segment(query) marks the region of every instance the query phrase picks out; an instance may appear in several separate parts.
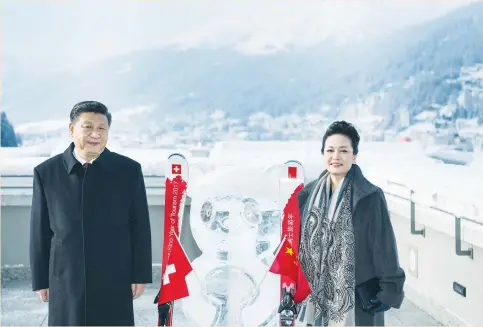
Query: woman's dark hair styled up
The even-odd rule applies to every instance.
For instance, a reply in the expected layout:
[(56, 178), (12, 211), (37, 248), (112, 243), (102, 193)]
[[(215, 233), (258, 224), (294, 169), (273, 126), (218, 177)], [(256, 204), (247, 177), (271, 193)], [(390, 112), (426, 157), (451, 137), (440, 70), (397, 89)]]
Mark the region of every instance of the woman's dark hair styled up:
[(325, 144), (327, 138), (332, 135), (336, 134), (340, 134), (344, 135), (350, 139), (352, 144), (353, 152), (356, 156), (358, 153), (358, 149), (359, 145), (360, 137), (356, 129), (352, 124), (345, 121), (334, 121), (328, 128), (325, 133), (323, 137), (322, 143), (322, 147), (321, 151), (324, 152)]

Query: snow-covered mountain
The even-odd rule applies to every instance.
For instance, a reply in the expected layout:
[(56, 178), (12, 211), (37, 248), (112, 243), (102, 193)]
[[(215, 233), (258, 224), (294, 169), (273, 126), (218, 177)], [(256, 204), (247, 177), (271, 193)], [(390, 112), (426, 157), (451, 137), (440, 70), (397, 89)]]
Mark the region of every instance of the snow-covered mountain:
[[(321, 114), (326, 119), (344, 117), (367, 124), (368, 128), (401, 129), (417, 121), (416, 116), (422, 112), (442, 107), (453, 108), (450, 119), (483, 117), (481, 85), (468, 89), (476, 75), (467, 74), (467, 70), (478, 70), (483, 61), (483, 3), (478, 2), (459, 9), (433, 21), (386, 35), (372, 25), (358, 34), (349, 23), (328, 34), (317, 33), (321, 26), (309, 24), (304, 31), (280, 31), (287, 38), (274, 38), (271, 25), (261, 21), (248, 24), (245, 31), (241, 30), (238, 38), (225, 39), (215, 34), (211, 43), (209, 38), (193, 35), (191, 44), (186, 37), (165, 47), (148, 51), (140, 51), (109, 59), (78, 74), (55, 75), (34, 85), (25, 83), (12, 72), (4, 80), (3, 106), (12, 121), (21, 123), (41, 119), (64, 119), (74, 103), (87, 99), (98, 99), (114, 110), (125, 108), (150, 107), (150, 111), (142, 114), (146, 122), (156, 121), (163, 124), (168, 117), (181, 124), (196, 125), (210, 119), (212, 113), (221, 109), (229, 119), (242, 122), (240, 126), (249, 126), (250, 119), (261, 112), (273, 118), (280, 117), (286, 122), (294, 114), (303, 122), (312, 114)], [(289, 37), (291, 32), (295, 33), (299, 42), (293, 42), (294, 37)], [(260, 33), (263, 25), (266, 32)]]
[[(382, 17), (372, 17), (368, 19), (368, 15), (374, 15), (377, 11), (373, 10), (374, 4), (359, 2), (354, 2), (349, 6), (341, 2), (331, 1), (303, 1), (297, 2), (281, 1), (272, 3), (268, 2), (253, 8), (248, 4), (240, 7), (243, 12), (236, 16), (229, 15), (225, 18), (218, 19), (195, 30), (191, 30), (175, 37), (167, 44), (179, 49), (214, 48), (231, 48), (246, 55), (253, 55), (275, 53), (283, 51), (289, 51), (295, 48), (311, 47), (324, 42), (328, 42), (339, 45), (355, 44), (387, 33), (386, 29), (382, 29), (375, 22), (382, 24), (386, 23)], [(391, 27), (394, 28), (395, 23), (391, 21)]]

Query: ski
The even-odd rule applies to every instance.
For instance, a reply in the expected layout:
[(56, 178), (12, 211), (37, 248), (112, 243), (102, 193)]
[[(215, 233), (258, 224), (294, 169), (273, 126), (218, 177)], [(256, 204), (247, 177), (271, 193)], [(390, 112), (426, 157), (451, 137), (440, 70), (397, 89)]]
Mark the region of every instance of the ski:
[(189, 166), (187, 160), (182, 154), (174, 153), (169, 156), (165, 168), (165, 187), (164, 234), (162, 248), (161, 273), (161, 278), (160, 289), (154, 301), (158, 308), (158, 326), (172, 326), (173, 320), (174, 301), (162, 303), (159, 297), (165, 275), (171, 273), (166, 271), (168, 259), (170, 255), (173, 242), (175, 237), (180, 238), (180, 233), (183, 219), (187, 188), (189, 179)]
[[(281, 212), (281, 241), (285, 236), (291, 245), (296, 256), (298, 254), (300, 223), (300, 216), (298, 210), (298, 201), (289, 201), (289, 199), (296, 197), (298, 192), (303, 188), (304, 182), (304, 173), (302, 164), (295, 160), (289, 160), (283, 166), (279, 180), (279, 204)], [(280, 299), (281, 303), (279, 307), (279, 326), (294, 326), (297, 313), (295, 304), (293, 298), (296, 286), (290, 278), (282, 275), (280, 281)]]

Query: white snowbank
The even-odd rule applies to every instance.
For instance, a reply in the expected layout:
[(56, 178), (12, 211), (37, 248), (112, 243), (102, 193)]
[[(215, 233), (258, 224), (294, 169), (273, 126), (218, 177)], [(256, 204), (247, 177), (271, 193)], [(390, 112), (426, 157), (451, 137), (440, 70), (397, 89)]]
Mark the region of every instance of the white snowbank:
[[(426, 156), (422, 145), (417, 142), (361, 142), (357, 162), (368, 179), (385, 190), (409, 197), (409, 189), (415, 190), (414, 199), (422, 205), (433, 206), (454, 213), (483, 221), (482, 213), (483, 209), (480, 204), (483, 187), (483, 171), (476, 169), (476, 165), (468, 166), (445, 165)], [(320, 152), (320, 142), (224, 142), (217, 145), (210, 155), (210, 160), (214, 166), (230, 165), (235, 166), (244, 166), (257, 163), (261, 166), (279, 164), (291, 159), (298, 160), (303, 164), (307, 181), (317, 177), (324, 167), (323, 158)], [(394, 183), (405, 185), (406, 188), (399, 186), (394, 186)]]
[[(426, 156), (422, 145), (417, 142), (361, 142), (357, 162), (371, 181), (385, 190), (409, 197), (409, 188), (415, 191), (414, 197), (417, 202), (483, 221), (481, 198), (483, 191), (483, 154), (474, 154), (473, 162), (467, 166), (445, 165)], [(221, 142), (213, 148), (208, 158), (195, 157), (189, 149), (146, 149), (118, 148), (118, 152), (141, 162), (145, 175), (164, 175), (164, 167), (166, 160), (171, 153), (179, 152), (186, 156), (190, 165), (191, 191), (199, 181), (201, 188), (206, 174), (215, 169), (236, 169), (240, 172), (233, 175), (241, 185), (246, 185), (254, 177), (246, 175), (250, 167), (263, 169), (282, 164), (288, 160), (299, 160), (303, 165), (307, 182), (317, 177), (324, 167), (323, 158), (320, 152), (320, 141), (268, 142), (254, 142), (235, 141), (231, 142)], [(48, 158), (45, 154), (63, 151), (67, 145), (63, 144), (54, 151), (41, 146), (33, 148), (1, 149), (0, 173), (4, 175), (9, 174), (31, 174), (34, 166)], [(212, 179), (223, 174), (210, 173)], [(401, 184), (406, 187), (395, 186), (394, 183)]]

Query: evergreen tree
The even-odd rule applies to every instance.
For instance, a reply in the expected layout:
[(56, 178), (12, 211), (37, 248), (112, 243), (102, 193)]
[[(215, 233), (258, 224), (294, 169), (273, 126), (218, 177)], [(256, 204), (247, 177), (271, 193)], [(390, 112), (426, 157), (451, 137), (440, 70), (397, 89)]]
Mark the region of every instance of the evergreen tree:
[(1, 124), (0, 130), (1, 132), (1, 147), (18, 147), (19, 145), (19, 141), (16, 134), (15, 133), (14, 128), (10, 121), (8, 119), (6, 114), (3, 110), (0, 114)]

